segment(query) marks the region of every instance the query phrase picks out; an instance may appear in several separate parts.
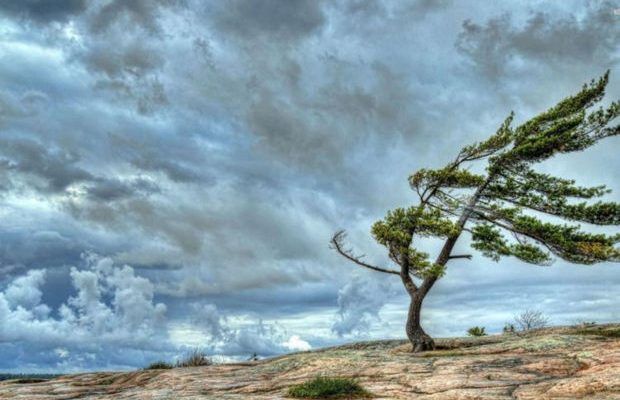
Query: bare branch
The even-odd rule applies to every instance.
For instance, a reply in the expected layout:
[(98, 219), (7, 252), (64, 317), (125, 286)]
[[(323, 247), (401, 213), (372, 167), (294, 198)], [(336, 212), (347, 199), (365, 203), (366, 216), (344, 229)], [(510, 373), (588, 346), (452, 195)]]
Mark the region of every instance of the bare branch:
[(400, 272), (371, 265), (362, 261), (362, 256), (358, 256), (354, 255), (351, 249), (345, 249), (343, 246), (344, 239), (346, 236), (345, 230), (342, 230), (335, 233), (330, 242), (332, 246), (338, 253), (344, 257), (360, 266), (376, 271), (380, 272), (393, 274), (400, 275)]
[(465, 255), (453, 255), (449, 256), (448, 260), (453, 259), (461, 259), (463, 258), (471, 260), (472, 259), (472, 255), (468, 254), (463, 254)]
[(523, 312), (515, 316), (514, 320), (520, 329), (522, 331), (526, 331), (543, 328), (547, 326), (549, 322), (549, 320), (542, 312), (537, 310), (528, 309)]

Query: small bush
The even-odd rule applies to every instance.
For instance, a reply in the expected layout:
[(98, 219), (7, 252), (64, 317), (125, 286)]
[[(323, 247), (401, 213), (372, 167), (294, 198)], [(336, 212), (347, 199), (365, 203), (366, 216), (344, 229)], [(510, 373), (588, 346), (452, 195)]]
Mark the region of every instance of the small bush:
[(360, 386), (355, 380), (348, 378), (340, 378), (318, 377), (310, 381), (305, 382), (301, 384), (293, 386), (288, 390), (288, 396), (298, 398), (317, 398), (322, 399), (326, 398), (330, 399), (345, 398), (367, 398), (372, 397), (370, 393)]
[(475, 326), (470, 328), (469, 328), (467, 332), (469, 336), (478, 337), (487, 335), (485, 331), (485, 327), (481, 327)]
[(172, 369), (174, 366), (170, 363), (163, 361), (157, 361), (150, 364), (145, 368), (144, 367), (145, 370), (164, 369)]
[(510, 323), (506, 323), (503, 328), (503, 333), (506, 334), (515, 333), (516, 331), (515, 325)]
[(177, 361), (176, 366), (179, 367), (192, 367), (205, 366), (212, 365), (212, 362), (202, 350), (198, 349), (195, 349), (190, 352), (181, 360)]

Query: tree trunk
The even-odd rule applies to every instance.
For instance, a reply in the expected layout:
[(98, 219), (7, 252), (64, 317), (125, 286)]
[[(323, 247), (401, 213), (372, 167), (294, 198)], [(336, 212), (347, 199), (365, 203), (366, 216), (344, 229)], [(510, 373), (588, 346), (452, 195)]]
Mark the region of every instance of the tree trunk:
[(406, 330), (407, 336), (412, 345), (413, 352), (418, 352), (430, 350), (434, 350), (435, 346), (433, 339), (429, 335), (425, 333), (420, 324), (420, 318), (422, 303), (426, 293), (416, 293), (411, 295), (411, 299), (406, 326)]

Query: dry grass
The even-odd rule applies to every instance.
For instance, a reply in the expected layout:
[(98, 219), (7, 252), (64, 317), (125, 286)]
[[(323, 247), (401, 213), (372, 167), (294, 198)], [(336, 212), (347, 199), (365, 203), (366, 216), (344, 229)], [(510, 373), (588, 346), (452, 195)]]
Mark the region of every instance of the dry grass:
[(176, 367), (195, 367), (212, 365), (213, 363), (211, 359), (207, 356), (205, 352), (200, 349), (194, 349), (191, 351), (180, 360), (176, 362)]

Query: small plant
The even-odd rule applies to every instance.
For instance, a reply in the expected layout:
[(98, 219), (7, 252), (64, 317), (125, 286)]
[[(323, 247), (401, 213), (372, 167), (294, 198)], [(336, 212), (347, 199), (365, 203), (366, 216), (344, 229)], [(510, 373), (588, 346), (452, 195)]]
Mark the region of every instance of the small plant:
[(171, 369), (174, 367), (173, 364), (163, 361), (157, 361), (150, 364), (145, 368), (143, 369), (147, 370), (166, 369)]
[(591, 321), (579, 320), (575, 322), (574, 325), (578, 327), (591, 327), (596, 325), (596, 321)]
[(199, 349), (194, 349), (188, 353), (184, 358), (176, 362), (176, 367), (190, 367), (207, 366), (213, 364), (211, 360), (205, 353), (205, 352)]
[(476, 337), (486, 336), (485, 327), (481, 327), (476, 326), (469, 328), (467, 332), (469, 336)]
[(543, 328), (547, 326), (549, 322), (549, 320), (541, 311), (529, 309), (514, 317), (515, 322), (521, 331), (526, 331)]
[(358, 384), (355, 380), (348, 378), (339, 378), (317, 377), (312, 380), (291, 387), (288, 391), (288, 396), (298, 398), (332, 399), (345, 398), (368, 398), (373, 396), (370, 393)]
[(503, 328), (503, 332), (504, 334), (508, 334), (515, 333), (516, 331), (515, 325), (510, 323), (506, 323)]

